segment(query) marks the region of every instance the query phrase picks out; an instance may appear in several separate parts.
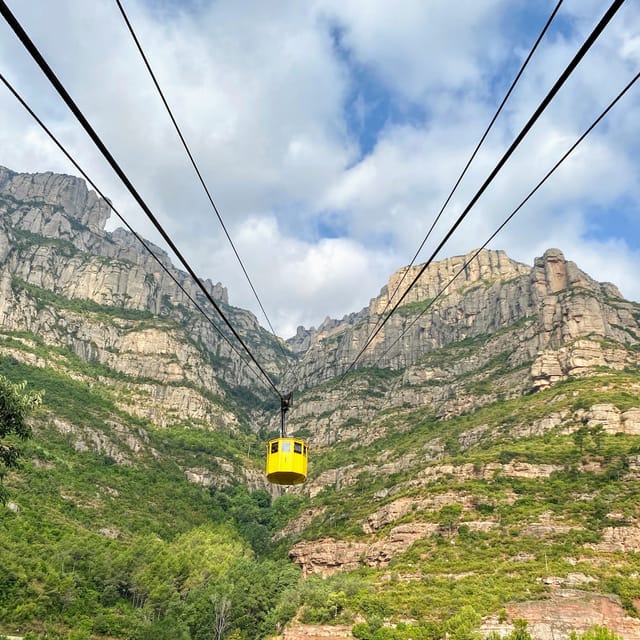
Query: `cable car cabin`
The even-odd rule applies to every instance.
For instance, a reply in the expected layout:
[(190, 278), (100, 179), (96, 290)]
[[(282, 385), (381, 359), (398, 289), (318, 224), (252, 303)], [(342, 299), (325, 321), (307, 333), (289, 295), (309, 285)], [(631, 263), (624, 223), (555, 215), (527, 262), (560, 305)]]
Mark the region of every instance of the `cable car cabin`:
[(306, 442), (297, 438), (282, 437), (270, 440), (267, 444), (266, 476), (269, 482), (281, 485), (294, 485), (303, 483), (307, 475), (308, 448)]

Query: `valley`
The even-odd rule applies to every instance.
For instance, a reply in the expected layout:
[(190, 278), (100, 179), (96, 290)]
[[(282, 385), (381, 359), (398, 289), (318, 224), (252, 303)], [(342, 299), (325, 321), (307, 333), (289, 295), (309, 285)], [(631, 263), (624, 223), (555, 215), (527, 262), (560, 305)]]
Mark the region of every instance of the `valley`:
[[(207, 281), (207, 287), (278, 384), (295, 394), (287, 429), (310, 445), (309, 476), (305, 485), (284, 489), (269, 485), (263, 477), (264, 443), (279, 430), (279, 401), (126, 230), (104, 231), (110, 208), (75, 177), (52, 174), (21, 174), (0, 168), (0, 374), (44, 395), (30, 419), (34, 437), (20, 444), (23, 464), (3, 477), (9, 500), (0, 510), (0, 633), (34, 639), (170, 638), (203, 640), (222, 627), (226, 639), (359, 637), (363, 640), (472, 639), (498, 634), (521, 640), (518, 630), (540, 640), (560, 640), (602, 624), (625, 640), (640, 640), (640, 304), (624, 299), (614, 284), (596, 282), (556, 249), (549, 249), (529, 267), (493, 249), (434, 262), (355, 367), (342, 377), (394, 295), (404, 269), (394, 274), (366, 308), (279, 340), (261, 327), (253, 313), (231, 306), (225, 286)], [(194, 285), (159, 249), (157, 255), (190, 295), (207, 307)]]

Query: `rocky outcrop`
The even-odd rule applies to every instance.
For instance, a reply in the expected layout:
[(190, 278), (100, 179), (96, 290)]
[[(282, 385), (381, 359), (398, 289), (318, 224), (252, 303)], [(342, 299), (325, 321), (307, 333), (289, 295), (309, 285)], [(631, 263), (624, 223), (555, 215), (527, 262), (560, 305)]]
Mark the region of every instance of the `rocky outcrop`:
[[(515, 395), (600, 366), (622, 368), (639, 357), (620, 346), (638, 342), (637, 308), (622, 299), (614, 285), (597, 283), (564, 257), (560, 251), (551, 248), (530, 267), (512, 260), (502, 251), (482, 251), (471, 261), (472, 253), (435, 262), (428, 267), (361, 360), (361, 364), (405, 370), (402, 376), (383, 384), (373, 381), (346, 400), (329, 392), (300, 402), (290, 426), (311, 431), (319, 445), (338, 439), (373, 437), (350, 422), (368, 423), (382, 408), (427, 405), (436, 407), (442, 417), (450, 417), (495, 399), (498, 392)], [(12, 330), (28, 328), (53, 344), (65, 343), (84, 359), (95, 359), (129, 376), (148, 377), (163, 383), (185, 380), (220, 394), (218, 382), (256, 389), (255, 378), (213, 327), (190, 309), (192, 304), (175, 282), (181, 283), (190, 297), (200, 301), (202, 295), (187, 275), (173, 267), (167, 254), (151, 244), (158, 261), (152, 259), (130, 232), (120, 229), (110, 233), (104, 229), (111, 209), (77, 177), (50, 174), (20, 174), (0, 169), (0, 261), (2, 268), (0, 326)], [(290, 371), (301, 387), (311, 387), (342, 372), (357, 354), (386, 307), (399, 299), (401, 281), (412, 282), (421, 265), (397, 271), (367, 308), (338, 320), (328, 318), (316, 329), (300, 328), (288, 344), (301, 361)], [(121, 308), (151, 314), (178, 324), (178, 331), (159, 330), (177, 337), (165, 352), (178, 360), (149, 368), (138, 351), (114, 341), (114, 329), (84, 312), (86, 320), (61, 307), (52, 315), (46, 292), (53, 292), (62, 302), (89, 301), (106, 308)], [(251, 336), (252, 349), (266, 370), (278, 377), (291, 364), (274, 339), (261, 329), (252, 314), (228, 306), (228, 294), (222, 285), (205, 280), (205, 287), (222, 303), (240, 334)], [(473, 394), (456, 380), (495, 358), (507, 358), (510, 369), (533, 362), (529, 378), (505, 373), (502, 387)], [(444, 347), (475, 339), (480, 341), (472, 354), (461, 348), (446, 366), (427, 366), (428, 357)], [(162, 355), (165, 349), (150, 332), (135, 334), (135, 341)], [(214, 356), (216, 363), (196, 362), (188, 352), (190, 341)], [(415, 318), (443, 288), (446, 292), (418, 322)], [(194, 401), (189, 407), (202, 414)]]
[[(311, 542), (303, 541), (294, 545), (288, 556), (302, 568), (303, 575), (316, 574), (325, 577), (339, 571), (351, 571), (361, 566), (385, 568), (393, 558), (403, 553), (416, 541), (438, 533), (445, 536), (455, 535), (459, 526), (463, 525), (470, 531), (490, 531), (500, 525), (494, 520), (464, 520), (457, 524), (442, 524), (413, 520), (392, 527), (383, 535), (378, 537), (370, 536), (366, 541), (344, 541), (327, 538)], [(461, 514), (473, 506), (471, 497), (448, 492), (437, 496), (432, 496), (421, 499), (401, 498), (381, 507), (371, 514), (363, 524), (364, 533), (374, 534), (384, 527), (409, 514), (421, 510), (437, 511), (446, 505), (456, 504), (462, 507)], [(537, 522), (525, 524), (520, 532), (524, 535), (542, 538), (560, 536), (580, 527), (558, 521), (549, 513), (544, 513)], [(636, 542), (632, 532), (624, 538), (628, 550)]]
[(411, 513), (416, 513), (422, 511), (437, 511), (444, 506), (454, 504), (460, 505), (465, 508), (469, 507), (471, 503), (470, 497), (451, 491), (441, 494), (424, 498), (418, 497), (403, 497), (384, 505), (369, 515), (362, 526), (364, 533), (371, 534)]
[(640, 552), (640, 526), (630, 526), (608, 527), (604, 529), (602, 542), (586, 545), (587, 547), (597, 551), (626, 553), (633, 552)]
[(360, 566), (369, 545), (367, 543), (336, 540), (332, 538), (328, 538), (310, 542), (301, 542), (295, 545), (289, 552), (290, 559), (302, 568), (303, 577), (313, 573), (325, 577), (331, 575), (337, 571), (344, 571), (355, 570)]
[(622, 348), (591, 339), (579, 339), (556, 350), (546, 350), (539, 353), (531, 367), (532, 384), (535, 389), (541, 389), (546, 388), (570, 376), (578, 377), (591, 374), (596, 367), (604, 367), (616, 370), (622, 370), (636, 362), (637, 356)]
[[(555, 350), (574, 340), (590, 336), (610, 339), (620, 344), (634, 344), (640, 340), (640, 334), (633, 304), (624, 301), (614, 285), (597, 283), (564, 257), (558, 249), (551, 249), (535, 261), (533, 268), (511, 260), (501, 251), (483, 251), (472, 261), (472, 254), (446, 259), (430, 265), (361, 359), (361, 366), (372, 365), (395, 368), (410, 366), (432, 351), (468, 338), (490, 335), (515, 323), (533, 319), (537, 329), (523, 342), (512, 344), (520, 353), (520, 362), (524, 362), (546, 349)], [(307, 385), (315, 384), (338, 373), (354, 359), (379, 320), (390, 299), (397, 299), (396, 289), (406, 272), (405, 282), (412, 282), (420, 266), (394, 273), (379, 296), (371, 301), (368, 309), (339, 321), (325, 321), (318, 330), (308, 332), (301, 327), (292, 343), (302, 350), (301, 344), (310, 344), (299, 365)], [(589, 353), (573, 350), (573, 361), (567, 364), (573, 369), (597, 365)], [(442, 289), (446, 292), (431, 309), (416, 322), (416, 316)], [(538, 376), (569, 375), (544, 365)], [(618, 354), (614, 359), (620, 362), (623, 357)]]
[(314, 508), (304, 510), (301, 514), (289, 522), (278, 532), (274, 535), (273, 539), (277, 541), (286, 537), (298, 535), (304, 531), (316, 518), (321, 516), (326, 511), (326, 507), (316, 507)]
[(640, 408), (633, 408), (623, 412), (611, 404), (595, 404), (591, 408), (585, 415), (587, 422), (587, 426), (594, 427), (601, 425), (604, 431), (611, 434), (622, 433), (629, 435), (640, 435)]
[(417, 486), (436, 482), (447, 477), (460, 481), (473, 479), (492, 480), (498, 475), (507, 477), (531, 479), (547, 478), (554, 472), (561, 471), (564, 467), (560, 465), (542, 464), (533, 464), (514, 460), (506, 464), (496, 463), (490, 463), (480, 466), (469, 464), (457, 465), (449, 464), (437, 465), (425, 468), (418, 474), (416, 480), (411, 483)]
[(396, 556), (404, 552), (416, 541), (432, 535), (442, 528), (436, 523), (414, 521), (394, 527), (389, 531), (388, 535), (370, 545), (367, 550), (365, 555), (364, 562), (365, 566), (382, 568), (388, 566), (389, 562)]
[(111, 213), (109, 204), (98, 197), (95, 192), (88, 190), (84, 180), (71, 176), (48, 172), (39, 174), (22, 174), (0, 167), (0, 193), (4, 199), (17, 205), (11, 214), (12, 221), (17, 226), (32, 233), (52, 237), (69, 239), (76, 236), (73, 222), (100, 236), (104, 233), (104, 226)]
[[(573, 631), (580, 634), (595, 626), (605, 626), (625, 640), (640, 640), (640, 620), (628, 616), (616, 597), (583, 592), (572, 589), (557, 589), (549, 599), (519, 603), (512, 603), (505, 607), (510, 620), (523, 619), (528, 621), (527, 631), (537, 640), (566, 640)], [(514, 629), (511, 624), (501, 624), (494, 620), (486, 620), (480, 630), (487, 635), (491, 631), (507, 633)]]
[(65, 420), (54, 418), (53, 425), (58, 432), (68, 437), (74, 449), (80, 452), (91, 451), (110, 458), (116, 464), (127, 466), (133, 465), (136, 459), (145, 453), (158, 454), (149, 445), (149, 437), (143, 428), (132, 429), (125, 425), (113, 422), (104, 426), (109, 428), (102, 430), (85, 426), (79, 427)]
[[(231, 432), (236, 432), (239, 426), (237, 416), (204, 396), (192, 388), (178, 384), (174, 385), (139, 383), (111, 383), (114, 389), (123, 392), (117, 394), (116, 405), (131, 414), (147, 420), (153, 424), (162, 427), (183, 423), (188, 420), (194, 425), (199, 425), (207, 429), (224, 429)], [(217, 389), (217, 385), (212, 385), (213, 389)]]
[(282, 636), (278, 636), (278, 640), (329, 640), (352, 639), (351, 625), (309, 625), (294, 623), (285, 629)]
[(565, 524), (561, 522), (550, 513), (545, 513), (540, 515), (538, 521), (526, 524), (522, 529), (523, 534), (538, 538), (552, 537), (565, 534), (572, 530), (581, 528), (574, 525)]
[[(111, 381), (107, 375), (99, 384), (109, 384), (123, 376), (133, 379), (127, 394), (122, 394), (120, 407), (161, 426), (190, 420), (216, 428), (231, 426), (237, 419), (208, 398), (226, 396), (220, 384), (249, 387), (258, 398), (268, 392), (220, 334), (217, 317), (210, 322), (195, 310), (189, 297), (206, 307), (201, 292), (190, 278), (172, 265), (167, 253), (147, 242), (158, 258), (151, 257), (131, 232), (120, 229), (109, 233), (104, 228), (111, 211), (109, 204), (87, 189), (85, 182), (70, 176), (51, 174), (18, 174), (0, 167), (0, 332), (30, 332), (55, 349), (64, 345), (84, 361), (98, 363), (115, 373)], [(276, 376), (287, 361), (275, 339), (261, 328), (252, 314), (229, 306), (226, 288), (207, 279), (203, 285), (223, 307), (240, 334), (251, 336), (252, 349), (266, 370)]]
[(382, 568), (386, 567), (392, 559), (405, 551), (416, 541), (428, 537), (442, 530), (436, 523), (413, 521), (395, 526), (383, 537), (367, 542), (344, 541), (327, 538), (311, 542), (303, 541), (293, 546), (289, 553), (290, 559), (301, 567), (303, 575), (315, 574), (326, 577), (340, 571), (351, 571), (363, 566)]

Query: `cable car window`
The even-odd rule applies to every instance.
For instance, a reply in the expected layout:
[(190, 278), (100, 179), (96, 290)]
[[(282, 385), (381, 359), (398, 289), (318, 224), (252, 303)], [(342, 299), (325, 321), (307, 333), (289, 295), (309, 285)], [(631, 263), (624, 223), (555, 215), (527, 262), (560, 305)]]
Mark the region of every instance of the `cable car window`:
[(294, 445), (294, 452), (300, 454), (302, 453), (302, 444), (298, 442), (295, 442)]
[(304, 445), (304, 454), (306, 457), (307, 453), (307, 447), (308, 446)]
[(275, 442), (271, 443), (271, 453), (277, 453), (278, 451), (278, 442)]
[(282, 443), (281, 452), (290, 452), (291, 448), (291, 443), (289, 442), (284, 442)]

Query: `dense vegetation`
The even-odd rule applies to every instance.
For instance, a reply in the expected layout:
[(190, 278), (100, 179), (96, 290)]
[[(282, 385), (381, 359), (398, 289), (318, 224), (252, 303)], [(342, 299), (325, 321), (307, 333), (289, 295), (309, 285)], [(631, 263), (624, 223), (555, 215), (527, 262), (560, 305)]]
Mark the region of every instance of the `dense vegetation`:
[[(288, 520), (300, 500), (286, 495), (274, 501), (266, 491), (249, 492), (244, 486), (234, 484), (211, 491), (191, 485), (185, 478), (183, 468), (214, 454), (245, 459), (247, 442), (256, 444), (255, 437), (179, 429), (157, 431), (117, 409), (108, 395), (64, 375), (4, 359), (1, 370), (15, 380), (26, 379), (44, 391), (44, 406), (34, 415), (35, 438), (20, 445), (24, 464), (6, 477), (9, 505), (0, 515), (0, 537), (3, 549), (0, 575), (0, 630), (32, 629), (47, 638), (83, 638), (103, 636), (146, 638), (210, 638), (215, 625), (224, 622), (225, 637), (254, 638), (272, 631), (288, 616), (277, 607), (283, 591), (298, 581), (299, 572), (271, 543), (271, 535)], [(118, 465), (110, 455), (73, 451), (74, 433), (63, 435), (51, 423), (63, 419), (117, 441), (111, 426), (116, 421), (132, 429), (148, 428), (149, 447), (135, 465)]]
[(41, 403), (41, 395), (25, 390), (27, 382), (13, 383), (4, 376), (0, 376), (0, 504), (4, 504), (6, 500), (6, 493), (2, 481), (7, 471), (18, 466), (20, 452), (13, 440), (27, 440), (31, 435), (31, 428), (27, 421), (28, 413)]
[[(603, 371), (595, 378), (567, 381), (536, 394), (488, 405), (446, 421), (439, 420), (427, 409), (388, 411), (385, 419), (405, 427), (364, 446), (353, 440), (347, 447), (336, 445), (321, 458), (320, 468), (337, 468), (353, 463), (364, 468), (370, 460), (398, 461), (397, 471), (390, 476), (370, 470), (339, 489), (327, 485), (315, 501), (324, 508), (302, 535), (307, 538), (367, 539), (361, 526), (373, 511), (405, 498), (413, 502), (410, 510), (376, 532), (374, 540), (385, 540), (393, 526), (415, 522), (437, 524), (435, 533), (419, 539), (381, 570), (364, 565), (356, 572), (307, 581), (298, 599), (304, 622), (353, 621), (365, 618), (354, 627), (354, 636), (366, 639), (440, 638), (445, 634), (458, 636), (457, 622), (469, 631), (486, 615), (503, 616), (505, 603), (549, 597), (551, 583), (570, 584), (572, 574), (581, 590), (614, 595), (630, 616), (639, 617), (637, 579), (640, 568), (640, 553), (597, 550), (605, 529), (637, 524), (640, 487), (640, 437), (631, 435), (605, 433), (602, 426), (582, 423), (583, 410), (602, 402), (625, 411), (638, 404), (639, 371), (618, 372)], [(421, 454), (439, 444), (446, 455), (436, 463), (452, 470), (420, 478), (424, 465)], [(551, 414), (560, 416), (558, 425), (538, 434), (513, 438), (513, 434)], [(528, 465), (534, 471), (531, 478), (509, 472), (509, 465)], [(470, 445), (464, 436), (480, 426), (480, 431)], [(465, 624), (461, 620), (460, 603), (466, 603)]]
[[(211, 464), (213, 455), (251, 465), (247, 449), (261, 450), (254, 436), (176, 428), (160, 430), (122, 413), (106, 395), (66, 376), (4, 359), (1, 372), (15, 380), (28, 379), (44, 392), (44, 407), (36, 412), (36, 438), (22, 444), (24, 466), (6, 479), (15, 510), (6, 509), (0, 518), (0, 535), (5, 551), (0, 569), (0, 623), (5, 631), (29, 628), (46, 638), (130, 637), (135, 638), (210, 638), (217, 628), (227, 638), (254, 638), (273, 633), (297, 613), (302, 623), (354, 623), (354, 637), (374, 640), (451, 637), (468, 638), (483, 615), (503, 615), (506, 602), (547, 597), (545, 577), (580, 573), (590, 577), (580, 588), (617, 595), (630, 616), (636, 616), (636, 577), (640, 569), (640, 557), (632, 553), (603, 564), (594, 548), (606, 526), (623, 526), (637, 518), (638, 476), (629, 473), (630, 460), (640, 459), (640, 441), (634, 436), (604, 434), (602, 427), (585, 426), (567, 435), (560, 428), (514, 440), (511, 431), (564, 408), (570, 417), (597, 402), (608, 402), (624, 410), (633, 405), (635, 397), (626, 390), (640, 381), (637, 372), (604, 373), (596, 379), (571, 380), (540, 393), (490, 405), (444, 422), (425, 409), (386, 411), (385, 420), (402, 421), (405, 427), (367, 445), (340, 442), (315, 459), (313, 474), (353, 462), (363, 465), (388, 454), (407, 463), (391, 476), (362, 473), (355, 483), (339, 488), (329, 486), (312, 502), (325, 509), (300, 536), (364, 539), (361, 524), (373, 510), (405, 496), (415, 500), (415, 509), (375, 534), (381, 540), (393, 525), (415, 521), (437, 523), (437, 532), (414, 543), (382, 570), (369, 567), (324, 579), (313, 577), (300, 584), (299, 570), (285, 558), (296, 537), (275, 543), (271, 537), (309, 502), (290, 494), (272, 501), (270, 494), (234, 483), (207, 490), (187, 483), (183, 468)], [(74, 434), (61, 435), (52, 420), (64, 418), (109, 435), (114, 419), (149, 433), (148, 448), (133, 465), (115, 464), (110, 455), (73, 451)], [(436, 442), (443, 444), (445, 456), (438, 462), (472, 466), (477, 477), (438, 476), (417, 485), (410, 483), (423, 467), (413, 455)], [(548, 477), (527, 479), (497, 472), (488, 482), (481, 471), (491, 464), (507, 465), (516, 462), (557, 467)], [(461, 446), (464, 434), (478, 425), (493, 425), (472, 446)], [(424, 506), (429, 499), (453, 492), (460, 500), (437, 509)], [(557, 533), (533, 533), (530, 526), (543, 518), (561, 525)], [(477, 529), (478, 521), (491, 522), (491, 527)]]
[[(251, 390), (232, 384), (238, 374), (228, 356), (208, 352), (206, 334), (190, 310), (163, 297), (161, 316), (129, 307), (129, 298), (106, 304), (64, 296), (14, 277), (11, 283), (16, 298), (50, 318), (48, 338), (66, 336), (54, 346), (26, 331), (0, 331), (0, 458), (0, 503), (0, 617), (0, 632), (32, 639), (251, 640), (276, 634), (289, 622), (349, 625), (359, 640), (477, 640), (479, 623), (488, 618), (513, 624), (507, 640), (531, 640), (526, 624), (507, 610), (521, 602), (549, 599), (557, 585), (610, 596), (630, 616), (639, 618), (640, 553), (599, 547), (608, 532), (639, 524), (640, 438), (611, 432), (587, 417), (593, 405), (604, 402), (622, 412), (639, 406), (640, 372), (633, 367), (617, 371), (602, 368), (586, 379), (570, 379), (533, 394), (530, 383), (531, 354), (517, 353), (519, 332), (536, 332), (538, 318), (523, 318), (490, 334), (468, 336), (422, 355), (418, 366), (434, 374), (420, 381), (401, 369), (362, 368), (304, 391), (298, 400), (323, 407), (321, 415), (308, 414), (297, 425), (298, 436), (313, 437), (313, 422), (327, 421), (329, 446), (311, 448), (310, 477), (313, 499), (292, 491), (276, 498), (257, 486), (269, 420), (254, 424), (256, 415), (277, 413), (277, 405), (258, 384)], [(87, 353), (94, 344), (76, 339), (71, 327), (79, 317), (106, 331), (134, 332), (149, 329), (171, 332), (203, 360), (188, 362), (170, 382), (126, 375)], [(192, 390), (210, 407), (233, 416), (233, 422), (181, 418), (162, 428), (131, 412), (141, 386)], [(287, 553), (296, 544), (328, 538), (364, 545), (356, 570), (303, 579)], [(14, 250), (27, 252), (38, 246), (54, 247), (58, 255), (81, 260), (108, 260), (82, 253), (73, 243), (16, 230)], [(275, 370), (288, 358), (274, 339), (248, 321), (248, 313), (222, 305), (247, 331), (247, 340), (274, 354)], [(383, 558), (367, 558), (368, 547), (387, 543), (398, 526), (421, 526), (428, 532)], [(441, 402), (390, 403), (395, 392), (419, 393), (441, 391)], [(212, 390), (189, 373), (205, 362), (216, 380)], [(399, 315), (409, 319), (430, 305), (428, 300), (401, 305)], [(598, 627), (572, 640), (617, 640), (608, 630)], [(372, 528), (368, 520), (401, 501), (407, 506)], [(200, 484), (188, 481), (187, 472), (204, 470), (209, 476)], [(612, 345), (637, 354), (638, 341), (629, 329), (630, 346)], [(440, 409), (449, 400), (462, 402), (447, 414)], [(23, 415), (32, 410), (33, 439)], [(161, 354), (169, 363), (176, 353)]]

